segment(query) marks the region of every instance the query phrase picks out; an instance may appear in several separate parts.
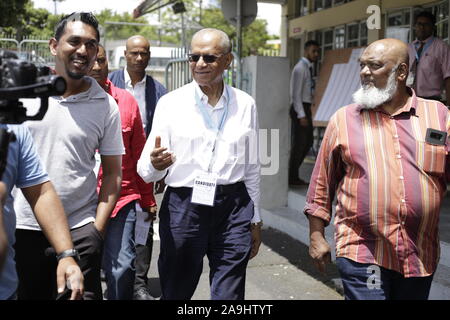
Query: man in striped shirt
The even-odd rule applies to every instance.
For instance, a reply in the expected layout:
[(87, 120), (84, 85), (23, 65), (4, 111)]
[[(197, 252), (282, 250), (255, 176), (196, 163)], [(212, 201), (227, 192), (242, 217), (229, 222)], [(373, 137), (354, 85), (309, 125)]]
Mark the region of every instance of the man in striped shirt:
[(330, 248), (324, 236), (324, 228), (329, 224), (332, 214), (332, 204), (335, 194), (337, 199), (335, 219), (336, 262), (343, 282), (346, 299), (427, 299), (439, 258), (438, 226), (440, 206), (446, 187), (449, 170), (447, 135), (449, 128), (449, 112), (446, 106), (436, 101), (418, 98), (413, 90), (405, 85), (409, 68), (407, 44), (395, 39), (384, 39), (375, 42), (367, 47), (360, 58), (362, 87), (353, 96), (355, 103), (340, 109), (331, 118), (327, 128), (311, 179), (304, 211), (308, 216), (310, 225), (310, 254), (319, 270), (324, 271), (326, 263), (330, 261)]

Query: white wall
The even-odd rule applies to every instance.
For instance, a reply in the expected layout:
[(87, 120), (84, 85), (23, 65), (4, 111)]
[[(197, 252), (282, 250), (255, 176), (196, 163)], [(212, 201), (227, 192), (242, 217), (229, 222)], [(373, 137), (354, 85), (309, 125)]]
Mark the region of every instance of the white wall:
[(273, 130), (268, 132), (266, 139), (269, 143), (267, 154), (272, 157), (270, 165), (263, 165), (263, 172), (278, 168), (277, 173), (273, 175), (262, 175), (261, 186), (261, 207), (265, 209), (270, 209), (279, 207), (283, 207), (287, 205), (288, 182), (288, 160), (290, 144), (289, 97), (289, 89), (290, 71), (288, 58), (282, 57), (273, 57), (251, 56), (244, 59), (243, 64), (243, 89), (253, 96), (256, 102), (258, 110), (260, 129), (278, 129), (279, 138), (274, 144), (270, 144), (270, 133), (277, 135)]

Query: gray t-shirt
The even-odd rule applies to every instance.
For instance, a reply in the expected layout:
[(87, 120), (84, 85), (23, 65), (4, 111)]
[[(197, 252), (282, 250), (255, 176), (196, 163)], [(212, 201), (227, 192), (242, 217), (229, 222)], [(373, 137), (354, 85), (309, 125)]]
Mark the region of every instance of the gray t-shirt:
[[(65, 98), (53, 97), (49, 99), (49, 108), (42, 121), (29, 121), (25, 123), (31, 131), (37, 151), (62, 202), (67, 216), (70, 229), (77, 228), (95, 220), (98, 197), (96, 190), (97, 182), (94, 169), (96, 163), (95, 154), (97, 148), (101, 155), (123, 155), (125, 151), (122, 139), (120, 113), (115, 100), (102, 89), (94, 79), (86, 77), (91, 83), (90, 89), (82, 93)], [(41, 230), (30, 207), (20, 191), (16, 191), (14, 206), (17, 215), (17, 229)], [(27, 113), (33, 113), (29, 108)]]

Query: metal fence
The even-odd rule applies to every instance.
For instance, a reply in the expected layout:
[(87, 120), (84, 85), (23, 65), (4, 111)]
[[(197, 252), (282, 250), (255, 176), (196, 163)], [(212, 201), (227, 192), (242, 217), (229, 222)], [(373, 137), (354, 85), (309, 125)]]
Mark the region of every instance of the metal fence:
[[(170, 91), (174, 90), (192, 81), (192, 75), (190, 71), (189, 62), (187, 58), (187, 53), (184, 48), (179, 48), (174, 50), (171, 59), (166, 66), (165, 73), (165, 82), (166, 88)], [(236, 87), (236, 81), (237, 67), (238, 63), (237, 56), (233, 53), (234, 57), (233, 61), (228, 69), (224, 73), (224, 80), (226, 84)]]
[(13, 36), (5, 34), (0, 34), (0, 48), (15, 51), (17, 51), (20, 57), (27, 60), (37, 63), (44, 64), (50, 66), (54, 66), (54, 58), (51, 54), (49, 49), (48, 40), (38, 39), (31, 37), (27, 37), (20, 41), (15, 40)]
[(174, 90), (192, 81), (192, 76), (189, 69), (189, 62), (187, 58), (187, 53), (185, 48), (178, 48), (173, 50), (171, 55), (171, 59), (166, 66), (165, 71), (165, 84), (168, 91)]

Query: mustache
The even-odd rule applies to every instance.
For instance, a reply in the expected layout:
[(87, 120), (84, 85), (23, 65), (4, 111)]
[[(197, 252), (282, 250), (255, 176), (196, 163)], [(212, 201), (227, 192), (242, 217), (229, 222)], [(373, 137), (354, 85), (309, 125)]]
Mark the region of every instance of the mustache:
[(77, 54), (75, 54), (71, 56), (70, 59), (71, 61), (75, 60), (79, 60), (85, 62), (89, 61), (88, 60), (86, 56), (84, 56)]

